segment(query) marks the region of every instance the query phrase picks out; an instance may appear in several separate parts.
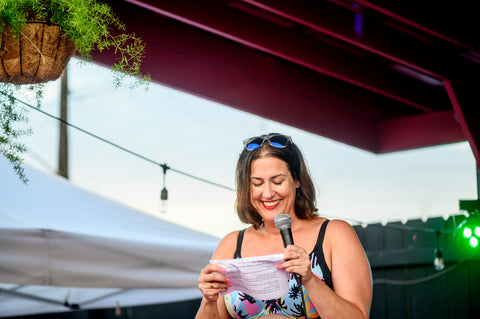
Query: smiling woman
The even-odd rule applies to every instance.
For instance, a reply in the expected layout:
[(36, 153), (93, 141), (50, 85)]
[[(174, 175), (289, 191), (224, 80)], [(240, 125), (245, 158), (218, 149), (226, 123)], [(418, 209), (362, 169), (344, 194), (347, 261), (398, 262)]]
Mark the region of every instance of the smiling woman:
[(251, 164), (251, 170), (250, 201), (253, 208), (263, 219), (270, 218), (269, 214), (273, 214), (273, 218), (276, 216), (275, 212), (281, 211), (288, 212), (293, 212), (294, 208), (296, 189), (300, 186), (299, 182), (294, 180), (289, 171), (286, 163), (278, 158), (272, 157), (266, 157), (253, 160)]
[[(315, 189), (311, 178), (300, 151), (294, 144), (289, 136), (277, 134), (270, 134), (262, 138), (255, 138), (244, 140), (245, 147), (237, 163), (237, 197), (236, 204), (237, 212), (241, 221), (258, 228), (263, 221), (257, 210), (252, 206), (251, 195), (255, 187), (255, 179), (258, 183), (262, 178), (251, 174), (255, 160), (262, 158), (274, 158), (279, 160), (286, 166), (286, 170), (282, 170), (284, 179), (290, 175), (295, 181), (295, 187), (299, 189), (295, 193), (295, 211), (303, 218), (315, 213), (317, 210), (315, 206)], [(279, 170), (279, 176), (275, 176), (277, 180), (271, 181), (279, 183), (282, 174)], [(260, 146), (252, 148), (252, 144)], [(260, 150), (268, 150), (268, 154)], [(287, 170), (292, 173), (286, 174)], [(259, 174), (263, 169), (258, 170)], [(268, 140), (269, 144), (264, 142)]]
[[(368, 318), (372, 295), (372, 280), (368, 261), (361, 245), (352, 227), (343, 221), (326, 219), (317, 215), (315, 205), (315, 189), (300, 151), (289, 136), (278, 134), (268, 134), (246, 140), (237, 164), (237, 192), (236, 207), (240, 220), (252, 226), (229, 234), (220, 242), (211, 259), (227, 259), (268, 255), (283, 253), (284, 261), (276, 267), (292, 274), (289, 284), (289, 293), (279, 299), (259, 300), (241, 291), (227, 291), (232, 284), (231, 279), (224, 275), (226, 269), (214, 264), (209, 264), (201, 272), (199, 279), (199, 288), (204, 296), (196, 318), (311, 318), (328, 317)], [(292, 220), (291, 227), (295, 244), (284, 248), (281, 234), (275, 224), (275, 217), (281, 214), (287, 214)]]

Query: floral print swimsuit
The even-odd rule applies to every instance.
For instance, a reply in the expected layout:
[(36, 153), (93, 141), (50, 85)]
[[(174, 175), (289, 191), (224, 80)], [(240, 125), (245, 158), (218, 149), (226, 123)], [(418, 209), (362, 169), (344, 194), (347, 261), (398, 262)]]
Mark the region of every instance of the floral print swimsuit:
[[(272, 314), (280, 314), (292, 319), (297, 318), (303, 318), (302, 311), (302, 293), (304, 296), (305, 302), (305, 306), (307, 310), (307, 318), (320, 318), (304, 287), (298, 285), (295, 279), (292, 276), (289, 281), (289, 293), (283, 297), (278, 299), (264, 300), (259, 300), (252, 297), (247, 294), (237, 291), (224, 295), (224, 299), (226, 307), (229, 313), (233, 318), (246, 319), (253, 319)], [(313, 250), (310, 254), (311, 266), (312, 272), (324, 281), (329, 287), (333, 289), (331, 277), (331, 273), (326, 264), (324, 257), (322, 246), (326, 227), (329, 221), (327, 219), (321, 226), (316, 244)], [(241, 230), (237, 240), (237, 248), (235, 252), (235, 258), (241, 258), (240, 252), (245, 230)]]

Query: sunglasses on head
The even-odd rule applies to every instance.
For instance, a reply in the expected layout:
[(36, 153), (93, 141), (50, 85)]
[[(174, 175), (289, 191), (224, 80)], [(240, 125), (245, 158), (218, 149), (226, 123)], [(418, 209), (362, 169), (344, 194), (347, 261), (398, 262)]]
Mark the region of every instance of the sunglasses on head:
[(276, 148), (286, 148), (289, 142), (291, 143), (292, 141), (290, 136), (283, 135), (277, 134), (273, 134), (275, 135), (270, 135), (259, 137), (253, 137), (245, 140), (244, 142), (244, 146), (247, 151), (251, 151), (256, 149), (262, 146), (266, 140), (271, 146), (272, 146)]

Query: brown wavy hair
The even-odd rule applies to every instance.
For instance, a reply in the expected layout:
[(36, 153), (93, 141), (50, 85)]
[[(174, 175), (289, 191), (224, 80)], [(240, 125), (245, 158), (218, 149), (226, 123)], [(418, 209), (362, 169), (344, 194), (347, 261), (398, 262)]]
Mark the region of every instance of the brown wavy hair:
[[(310, 219), (317, 216), (316, 199), (316, 194), (314, 185), (304, 160), (301, 152), (291, 139), (286, 148), (277, 148), (270, 145), (267, 141), (259, 148), (249, 151), (244, 148), (239, 157), (236, 168), (236, 185), (237, 195), (235, 205), (236, 210), (240, 220), (244, 223), (253, 225), (257, 230), (263, 222), (261, 217), (251, 204), (250, 193), (250, 184), (251, 164), (254, 159), (269, 157), (275, 157), (285, 162), (294, 180), (299, 182), (300, 186), (296, 190), (294, 208), (296, 216), (301, 219)], [(275, 135), (282, 135), (275, 133), (260, 136), (263, 137)]]

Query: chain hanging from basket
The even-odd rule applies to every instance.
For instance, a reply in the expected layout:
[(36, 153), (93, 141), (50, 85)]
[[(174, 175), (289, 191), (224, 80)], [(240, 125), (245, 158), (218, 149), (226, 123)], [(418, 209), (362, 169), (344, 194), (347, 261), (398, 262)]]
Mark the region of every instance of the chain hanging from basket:
[(0, 34), (1, 39), (0, 54), (0, 82), (19, 84), (31, 84), (42, 83), (58, 79), (67, 65), (70, 59), (76, 51), (73, 41), (64, 36), (60, 27), (50, 22), (48, 17), (41, 17), (35, 16), (28, 20), (18, 36), (11, 29), (7, 28)]

